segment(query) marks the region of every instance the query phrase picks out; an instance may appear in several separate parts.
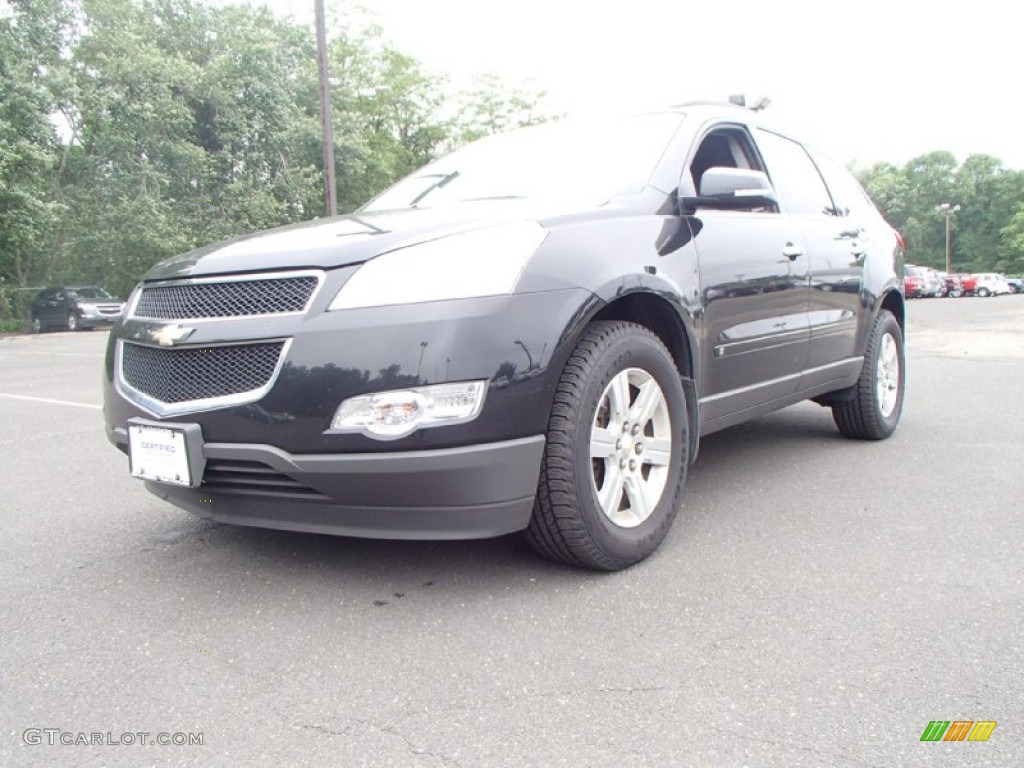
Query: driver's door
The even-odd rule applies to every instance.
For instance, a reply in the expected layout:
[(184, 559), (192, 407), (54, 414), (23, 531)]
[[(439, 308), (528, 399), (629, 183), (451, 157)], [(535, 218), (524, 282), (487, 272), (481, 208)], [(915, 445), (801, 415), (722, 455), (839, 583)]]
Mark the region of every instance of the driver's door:
[[(809, 341), (808, 300), (809, 267), (797, 223), (775, 205), (743, 210), (722, 210), (702, 205), (690, 213), (700, 268), (702, 359), (700, 386), (702, 420), (706, 431), (713, 431), (716, 422), (795, 392), (807, 357)], [(764, 171), (763, 163), (746, 129), (736, 125), (716, 126), (704, 136), (687, 170), (699, 197), (702, 176), (710, 168), (730, 167)]]

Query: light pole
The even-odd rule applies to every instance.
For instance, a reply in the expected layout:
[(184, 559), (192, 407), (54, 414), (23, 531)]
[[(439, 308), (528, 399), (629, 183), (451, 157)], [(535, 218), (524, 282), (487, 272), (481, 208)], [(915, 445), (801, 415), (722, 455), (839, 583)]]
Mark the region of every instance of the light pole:
[(945, 217), (945, 240), (946, 262), (946, 273), (952, 273), (952, 243), (951, 236), (952, 218), (962, 207), (958, 204), (943, 203), (936, 206), (935, 210)]
[(334, 144), (331, 102), (328, 65), (328, 49), (325, 24), (324, 0), (315, 0), (315, 15), (317, 46), (317, 56), (319, 77), (324, 166), (325, 198), (325, 211), (327, 216), (334, 217), (337, 213)]
[(421, 341), (420, 344), (421, 352), (419, 358), (419, 360), (416, 377), (419, 382), (425, 349), (430, 343), (426, 341)]

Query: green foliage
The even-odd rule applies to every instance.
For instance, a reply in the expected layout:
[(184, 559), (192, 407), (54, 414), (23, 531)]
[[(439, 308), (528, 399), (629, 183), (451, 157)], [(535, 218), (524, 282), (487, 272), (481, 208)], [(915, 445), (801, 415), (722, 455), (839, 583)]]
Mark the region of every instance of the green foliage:
[(0, 282), (6, 277), (22, 285), (31, 279), (34, 263), (44, 257), (49, 247), (53, 230), (62, 208), (51, 193), (51, 175), (59, 149), (56, 131), (47, 116), (55, 107), (55, 98), (49, 86), (49, 72), (59, 64), (62, 45), (61, 33), (65, 19), (56, 13), (56, 5), (45, 0), (26, 2), (16, 0), (13, 4), (14, 15), (0, 19)]
[(475, 78), (470, 90), (459, 99), (459, 115), (455, 122), (456, 126), (455, 137), (460, 144), (478, 139), (484, 136), (509, 130), (515, 127), (532, 125), (548, 121), (552, 117), (540, 111), (537, 106), (542, 100), (545, 93), (522, 86), (510, 89), (494, 73), (485, 73)]
[(1024, 201), (1017, 204), (1015, 211), (1007, 225), (1000, 230), (1001, 240), (999, 255), (1001, 260), (996, 264), (998, 269), (1012, 275), (1024, 273)]
[(0, 332), (15, 332), (21, 330), (26, 330), (30, 327), (29, 323), (30, 305), (37, 292), (37, 289), (18, 289), (11, 285), (0, 282)]
[[(194, 0), (8, 0), (11, 12), (0, 20), (0, 290), (0, 321), (17, 323), (25, 312), (10, 297), (15, 289), (61, 282), (96, 282), (123, 296), (152, 264), (166, 256), (247, 232), (313, 218), (324, 213), (319, 95), (313, 30), (248, 6), (210, 7)], [(531, 97), (492, 79), (452, 114), (444, 115), (443, 83), (422, 70), (419, 63), (385, 43), (376, 27), (342, 21), (329, 43), (339, 209), (354, 209), (397, 179), (468, 136), (466, 125), (484, 132), (540, 119)]]
[(901, 231), (907, 241), (909, 262), (940, 268), (945, 268), (945, 217), (936, 211), (936, 206), (943, 203), (961, 205), (952, 222), (953, 268), (960, 272), (980, 272), (991, 271), (1012, 273), (1024, 270), (1024, 172), (1006, 169), (998, 159), (987, 155), (971, 155), (960, 166), (949, 152), (932, 152), (912, 159), (901, 168), (885, 163), (877, 164), (859, 174), (862, 183), (891, 224)]

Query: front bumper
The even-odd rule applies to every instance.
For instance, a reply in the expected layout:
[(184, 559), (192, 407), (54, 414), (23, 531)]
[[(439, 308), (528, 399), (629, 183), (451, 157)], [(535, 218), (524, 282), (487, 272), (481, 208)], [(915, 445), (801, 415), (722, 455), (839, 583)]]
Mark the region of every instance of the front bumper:
[[(365, 454), (291, 454), (273, 446), (256, 444), (206, 443), (201, 448), (206, 465), (201, 486), (190, 488), (146, 482), (147, 489), (159, 497), (201, 517), (226, 523), (307, 532), (375, 538), (425, 539), (461, 539), (494, 537), (526, 528), (531, 515), (545, 439), (541, 435), (513, 440), (447, 449)], [(127, 431), (118, 427), (109, 433), (113, 443), (127, 452)]]
[[(161, 416), (125, 394), (119, 381), (125, 343), (151, 345), (152, 331), (164, 326), (129, 317), (114, 327), (107, 349), (104, 406), (108, 439), (127, 452), (127, 422), (141, 419), (162, 426), (199, 425), (202, 435), (203, 483), (195, 488), (148, 484), (153, 493), (197, 515), (226, 523), (377, 538), (439, 539), (491, 537), (523, 529), (528, 524), (536, 491), (545, 435), (557, 379), (574, 342), (571, 330), (595, 298), (580, 289), (333, 312), (323, 311), (344, 275), (329, 273), (319, 295), (305, 315), (181, 322), (192, 334), (173, 348), (201, 352), (224, 344), (283, 343), (279, 364), (266, 392), (223, 407), (187, 409)], [(332, 417), (344, 399), (368, 393), (446, 382), (488, 380), (487, 396), (480, 414), (470, 422), (422, 429), (398, 440), (380, 441), (359, 433), (338, 433), (330, 428)]]
[(120, 318), (120, 316), (92, 315), (83, 315), (79, 316), (79, 325), (82, 327), (92, 328), (103, 327), (112, 327)]
[(123, 306), (115, 304), (101, 304), (97, 306), (88, 305), (84, 307), (80, 306), (72, 309), (77, 317), (79, 325), (86, 328), (105, 327), (112, 326), (121, 319), (123, 312)]

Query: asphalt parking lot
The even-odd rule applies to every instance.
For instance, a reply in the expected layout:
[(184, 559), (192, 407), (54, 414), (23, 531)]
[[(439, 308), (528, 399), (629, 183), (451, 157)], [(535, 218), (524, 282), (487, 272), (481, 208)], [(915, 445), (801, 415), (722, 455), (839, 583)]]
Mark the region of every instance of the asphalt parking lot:
[[(452, 768), (515, 766), (1008, 766), (1024, 764), (1024, 297), (911, 301), (908, 397), (901, 426), (892, 440), (868, 445), (840, 439), (826, 410), (805, 404), (707, 438), (690, 474), (683, 512), (659, 553), (637, 567), (611, 576), (564, 568), (539, 559), (518, 538), (452, 543), (366, 541), (209, 525), (159, 501), (128, 475), (126, 459), (103, 438), (99, 399), (105, 332), (0, 338), (0, 479), (4, 546), (0, 566), (0, 765), (413, 766)], [(997, 721), (988, 742), (922, 742), (921, 734), (932, 720)], [(201, 735), (202, 744), (142, 744), (162, 734)]]

